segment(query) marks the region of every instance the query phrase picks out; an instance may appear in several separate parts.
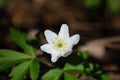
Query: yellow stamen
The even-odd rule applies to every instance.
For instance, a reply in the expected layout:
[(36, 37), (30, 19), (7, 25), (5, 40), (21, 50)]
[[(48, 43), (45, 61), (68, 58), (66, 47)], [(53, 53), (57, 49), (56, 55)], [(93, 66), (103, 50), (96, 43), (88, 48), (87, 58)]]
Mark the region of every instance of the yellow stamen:
[(58, 38), (57, 38), (53, 41), (54, 47), (54, 49), (58, 51), (65, 51), (66, 45), (67, 47), (67, 43), (64, 39)]

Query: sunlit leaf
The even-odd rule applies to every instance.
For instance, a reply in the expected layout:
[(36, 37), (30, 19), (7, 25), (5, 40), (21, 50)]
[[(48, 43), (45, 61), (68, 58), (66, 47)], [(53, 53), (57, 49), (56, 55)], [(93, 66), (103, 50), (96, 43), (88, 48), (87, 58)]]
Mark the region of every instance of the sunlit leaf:
[(60, 80), (60, 78), (63, 72), (61, 70), (57, 69), (53, 69), (49, 71), (42, 76), (42, 80)]
[(79, 80), (77, 77), (69, 73), (65, 72), (64, 73), (64, 80)]
[(37, 80), (38, 76), (39, 76), (40, 68), (39, 61), (35, 59), (34, 59), (31, 64), (30, 67), (30, 76), (32, 80)]
[(31, 63), (31, 60), (24, 62), (20, 64), (14, 68), (13, 69), (11, 73), (9, 75), (11, 78), (11, 80), (23, 80), (28, 71), (29, 67)]

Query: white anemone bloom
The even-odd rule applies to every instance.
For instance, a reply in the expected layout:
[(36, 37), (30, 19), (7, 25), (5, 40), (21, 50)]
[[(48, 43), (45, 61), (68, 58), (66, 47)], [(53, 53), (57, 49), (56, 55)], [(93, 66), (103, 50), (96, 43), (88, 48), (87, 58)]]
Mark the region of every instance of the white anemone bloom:
[(69, 35), (69, 30), (67, 25), (66, 24), (62, 24), (60, 31), (58, 34), (58, 35), (50, 30), (45, 30), (44, 35), (45, 33), (45, 37), (48, 43), (41, 46), (40, 45), (40, 49), (49, 54), (51, 54), (51, 60), (52, 62), (56, 62), (60, 57), (65, 57), (71, 54), (72, 52), (72, 47), (78, 43), (80, 39), (80, 35), (79, 34), (73, 35), (71, 38)]

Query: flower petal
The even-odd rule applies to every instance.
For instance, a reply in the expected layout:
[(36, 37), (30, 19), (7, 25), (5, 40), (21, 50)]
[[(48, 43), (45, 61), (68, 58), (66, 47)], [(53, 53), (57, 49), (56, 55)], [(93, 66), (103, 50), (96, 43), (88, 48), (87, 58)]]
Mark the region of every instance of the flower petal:
[(69, 32), (68, 25), (66, 24), (62, 24), (61, 29), (60, 27), (60, 32), (58, 33), (58, 37), (65, 39), (69, 38)]
[(48, 43), (52, 43), (52, 42), (56, 37), (57, 39), (57, 34), (49, 30), (45, 30), (44, 34), (45, 34), (46, 39)]
[(55, 51), (50, 44), (45, 44), (41, 46), (40, 49), (49, 54), (51, 54), (51, 60), (52, 62), (56, 62), (60, 56), (60, 54), (57, 54), (59, 53)]
[(56, 62), (60, 57), (61, 56), (57, 53), (52, 53), (51, 56), (51, 60), (52, 62)]
[(40, 45), (40, 49), (45, 52), (51, 54), (55, 51), (54, 50), (50, 44), (45, 44), (41, 46)]
[(70, 36), (69, 43), (72, 43), (72, 45), (76, 45), (78, 43), (80, 39), (80, 35), (79, 34), (75, 34), (77, 35), (73, 35), (71, 38)]

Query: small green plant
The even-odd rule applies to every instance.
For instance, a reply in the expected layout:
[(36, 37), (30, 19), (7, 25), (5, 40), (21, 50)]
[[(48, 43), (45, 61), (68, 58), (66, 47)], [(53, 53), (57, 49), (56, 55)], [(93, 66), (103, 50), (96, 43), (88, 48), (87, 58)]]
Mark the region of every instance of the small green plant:
[[(99, 65), (91, 62), (88, 62), (88, 51), (80, 52), (77, 53), (67, 58), (67, 60), (62, 66), (62, 67), (57, 66), (53, 63), (52, 63), (49, 61), (44, 61), (39, 58), (41, 57), (37, 57), (36, 54), (36, 49), (32, 46), (27, 43), (28, 39), (26, 34), (17, 30), (13, 28), (10, 28), (10, 34), (12, 39), (14, 43), (22, 49), (23, 49), (23, 52), (21, 52), (10, 50), (4, 49), (0, 49), (0, 71), (5, 71), (7, 69), (11, 69), (11, 72), (9, 74), (10, 80), (23, 80), (28, 78), (28, 74), (31, 79), (32, 80), (67, 80), (80, 80), (79, 77), (79, 76), (83, 75), (90, 76), (96, 79), (101, 80), (110, 80), (106, 74), (102, 71)], [(41, 71), (42, 71), (40, 67), (43, 63), (47, 65), (50, 68), (42, 74)], [(55, 62), (57, 61), (59, 57), (55, 59), (51, 62)], [(63, 50), (64, 52), (63, 48), (59, 47), (59, 44), (58, 47), (60, 48), (59, 50), (57, 49), (59, 51)], [(71, 53), (66, 53), (70, 51), (69, 50), (66, 52), (62, 54), (69, 54)], [(74, 45), (78, 43), (76, 42), (75, 44), (73, 38), (72, 36), (72, 38)], [(63, 43), (65, 42), (62, 39)], [(54, 58), (54, 55), (52, 57)], [(72, 46), (73, 48), (73, 43)], [(65, 49), (66, 45), (64, 48)], [(62, 56), (61, 54), (60, 57)]]
[[(118, 0), (106, 0), (104, 1), (106, 5), (108, 10), (109, 10), (113, 13), (117, 13), (119, 10), (119, 4)], [(100, 6), (101, 6), (103, 1), (101, 0), (84, 0), (84, 6), (87, 8), (96, 8)]]
[(3, 71), (9, 68), (9, 67), (13, 67), (12, 71), (10, 72), (9, 77), (11, 77), (11, 80), (23, 80), (25, 75), (26, 75), (28, 71), (30, 74), (31, 79), (33, 80), (37, 80), (37, 79), (39, 75), (40, 67), (39, 62), (37, 58), (35, 52), (36, 54), (36, 52), (35, 48), (30, 45), (27, 44), (27, 35), (24, 33), (12, 28), (10, 28), (10, 34), (12, 39), (16, 44), (17, 45), (25, 51), (26, 51), (26, 54), (22, 52), (12, 51), (14, 50), (1, 49), (0, 52), (0, 71)]

